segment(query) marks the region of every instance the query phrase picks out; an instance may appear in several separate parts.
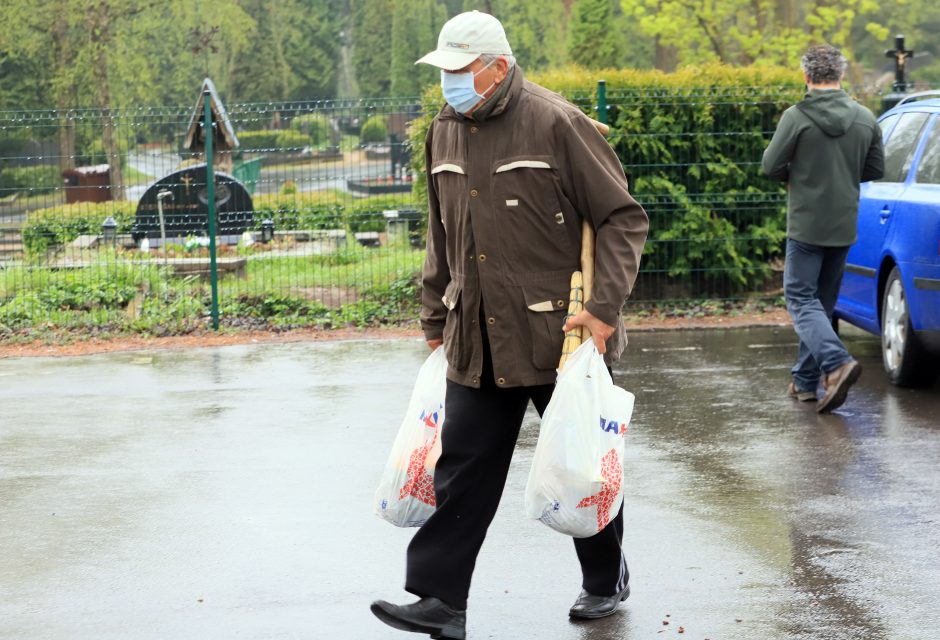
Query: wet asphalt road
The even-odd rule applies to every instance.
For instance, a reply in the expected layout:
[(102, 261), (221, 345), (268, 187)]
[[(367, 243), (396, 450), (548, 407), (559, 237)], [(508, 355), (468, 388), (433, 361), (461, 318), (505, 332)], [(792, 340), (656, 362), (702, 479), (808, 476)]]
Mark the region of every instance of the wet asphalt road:
[[(424, 638), (386, 628), (367, 611), (371, 599), (410, 600), (403, 591), (404, 551), (412, 531), (393, 528), (370, 513), (373, 491), (426, 348), (419, 340), (239, 346), (178, 352), (140, 352), (74, 358), (2, 360), (0, 370), (0, 639), (364, 639)], [(940, 624), (940, 388), (904, 391), (886, 384), (874, 338), (855, 337), (848, 344), (867, 370), (842, 410), (828, 417), (783, 396), (795, 339), (790, 329), (635, 334), (615, 378), (638, 398), (626, 446), (626, 540), (633, 594), (617, 615), (589, 624), (570, 623), (565, 613), (579, 590), (579, 572), (570, 540), (523, 516), (523, 489), (537, 434), (537, 416), (529, 412), (502, 504), (478, 563), (470, 601), (468, 638), (577, 640), (738, 638), (913, 639), (936, 637)]]

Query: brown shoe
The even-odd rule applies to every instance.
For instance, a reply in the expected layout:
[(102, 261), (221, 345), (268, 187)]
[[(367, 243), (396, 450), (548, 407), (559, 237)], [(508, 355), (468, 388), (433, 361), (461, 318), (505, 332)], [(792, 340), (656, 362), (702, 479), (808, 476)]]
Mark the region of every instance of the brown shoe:
[(817, 401), (817, 395), (815, 391), (798, 391), (795, 386), (796, 383), (790, 382), (787, 391), (787, 396), (798, 400), (801, 402)]
[(862, 366), (853, 359), (827, 374), (825, 380), (825, 394), (817, 407), (817, 413), (828, 413), (838, 408), (845, 402), (849, 388), (858, 380), (862, 372)]

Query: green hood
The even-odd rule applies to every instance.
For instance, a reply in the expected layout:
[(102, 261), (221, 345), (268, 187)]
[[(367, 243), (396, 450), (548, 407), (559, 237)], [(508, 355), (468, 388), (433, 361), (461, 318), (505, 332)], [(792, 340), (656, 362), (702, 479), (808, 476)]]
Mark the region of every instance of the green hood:
[(804, 100), (797, 105), (798, 109), (811, 120), (827, 135), (831, 137), (838, 137), (843, 135), (847, 132), (858, 116), (859, 111), (855, 108), (855, 104), (844, 90), (823, 90), (815, 89), (808, 92)]

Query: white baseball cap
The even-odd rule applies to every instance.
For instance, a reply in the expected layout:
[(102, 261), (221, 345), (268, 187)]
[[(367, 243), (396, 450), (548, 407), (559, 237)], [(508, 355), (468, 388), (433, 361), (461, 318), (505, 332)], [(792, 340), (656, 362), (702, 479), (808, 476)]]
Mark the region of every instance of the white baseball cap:
[(504, 55), (513, 55), (501, 23), (491, 15), (477, 11), (463, 12), (452, 18), (443, 26), (439, 35), (437, 49), (417, 60), (415, 64), (423, 63), (432, 65), (448, 71), (454, 71), (467, 66), (483, 54)]

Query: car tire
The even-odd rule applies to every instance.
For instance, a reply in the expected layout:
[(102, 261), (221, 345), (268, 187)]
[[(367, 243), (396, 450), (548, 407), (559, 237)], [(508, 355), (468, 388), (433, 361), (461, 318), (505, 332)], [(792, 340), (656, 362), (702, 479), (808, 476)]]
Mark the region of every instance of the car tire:
[(888, 277), (882, 297), (881, 332), (882, 355), (884, 367), (892, 384), (904, 387), (918, 387), (928, 385), (935, 381), (939, 372), (937, 364), (918, 339), (912, 328), (908, 311), (906, 296), (898, 267), (894, 267)]

